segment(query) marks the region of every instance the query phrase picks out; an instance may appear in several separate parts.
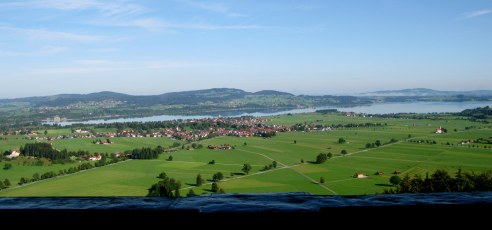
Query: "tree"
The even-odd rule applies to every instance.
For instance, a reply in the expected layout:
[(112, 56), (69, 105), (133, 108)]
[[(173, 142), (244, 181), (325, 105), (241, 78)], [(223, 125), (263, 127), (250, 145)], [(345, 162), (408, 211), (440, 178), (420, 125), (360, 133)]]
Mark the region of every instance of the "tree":
[(381, 146), (381, 141), (380, 140), (376, 140), (375, 144), (377, 148), (378, 147)]
[(194, 191), (193, 189), (190, 189), (187, 194), (187, 197), (192, 197), (197, 195)]
[(0, 190), (7, 188), (1, 180), (0, 182)]
[(390, 183), (394, 186), (398, 185), (400, 184), (402, 180), (399, 176), (395, 175), (390, 178)]
[(294, 144), (297, 144), (297, 140), (294, 140)]
[(30, 181), (26, 178), (22, 177), (21, 178), (18, 184), (21, 185), (29, 182)]
[(340, 144), (346, 143), (346, 140), (342, 137), (340, 137), (338, 141), (339, 145)]
[(6, 187), (10, 187), (11, 185), (11, 181), (10, 183), (9, 179), (5, 179), (4, 182), (3, 182)]
[(157, 178), (162, 179), (163, 179), (167, 178), (167, 174), (164, 172), (163, 172), (159, 174)]
[(447, 171), (438, 169), (431, 175), (432, 192), (450, 192), (450, 184), (451, 178), (448, 173)]
[(303, 165), (304, 163), (304, 159), (301, 159), (300, 161)]
[(343, 149), (342, 151), (341, 149), (341, 154), (345, 156), (347, 154), (348, 154), (347, 150)]
[(196, 178), (196, 186), (202, 186), (204, 182), (204, 180), (201, 175), (202, 174), (198, 174)]
[(3, 168), (4, 170), (8, 170), (12, 168), (12, 164), (8, 163), (6, 163)]
[[(174, 184), (174, 197), (178, 198), (179, 197), (181, 196), (180, 193), (181, 186), (181, 182), (179, 181), (175, 181)], [(173, 180), (172, 178), (171, 180)]]
[(173, 161), (173, 156), (171, 154), (168, 158), (168, 161)]
[(215, 160), (213, 160), (209, 162), (210, 165), (214, 165), (215, 164)]
[(249, 174), (249, 173), (252, 168), (250, 164), (244, 164), (242, 170), (244, 173)]
[(244, 142), (243, 145), (246, 146), (247, 146), (247, 142)]
[(317, 155), (316, 159), (316, 163), (319, 164), (324, 163), (328, 158), (327, 154), (323, 153), (321, 153)]
[(45, 130), (44, 133), (44, 135), (47, 135), (48, 134), (48, 130)]
[(213, 177), (213, 181), (217, 182), (218, 181), (222, 180), (224, 177), (222, 173), (220, 172), (218, 172), (214, 174)]
[(277, 163), (278, 162), (274, 161), (272, 163), (273, 168), (277, 168)]
[(180, 196), (181, 182), (169, 177), (165, 176), (162, 180), (151, 186), (148, 190), (149, 190), (147, 196), (154, 197), (165, 197), (176, 198)]
[(325, 181), (324, 177), (320, 177), (320, 181), (319, 179), (320, 183), (320, 184), (324, 184), (325, 182)]
[(217, 183), (215, 181), (213, 184), (212, 182), (211, 190), (212, 192), (217, 193), (221, 190), (220, 189)]
[(32, 179), (33, 181), (37, 181), (41, 178), (40, 177), (38, 173), (34, 173)]
[(327, 155), (328, 159), (330, 159), (334, 156), (333, 155), (330, 151)]

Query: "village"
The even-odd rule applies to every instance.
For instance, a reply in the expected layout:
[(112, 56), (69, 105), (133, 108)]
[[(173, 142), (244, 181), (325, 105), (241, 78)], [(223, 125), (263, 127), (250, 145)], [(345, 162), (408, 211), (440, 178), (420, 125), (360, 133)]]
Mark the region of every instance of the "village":
[[(72, 135), (61, 135), (55, 136), (41, 135), (40, 133), (28, 130), (21, 130), (9, 133), (15, 135), (25, 135), (25, 138), (30, 140), (47, 141), (63, 139), (86, 138), (90, 139), (99, 138), (113, 138), (117, 137), (132, 138), (139, 138), (150, 137), (159, 138), (164, 137), (191, 142), (219, 136), (252, 137), (252, 136), (267, 137), (275, 136), (277, 132), (287, 132), (291, 131), (291, 127), (279, 125), (264, 125), (265, 119), (252, 117), (226, 118), (219, 116), (215, 118), (208, 118), (188, 120), (181, 123), (172, 128), (138, 129), (127, 128), (119, 130), (115, 132), (96, 132), (90, 128), (85, 127), (83, 128), (72, 129)], [(109, 144), (112, 142), (105, 140), (93, 142), (95, 144)]]

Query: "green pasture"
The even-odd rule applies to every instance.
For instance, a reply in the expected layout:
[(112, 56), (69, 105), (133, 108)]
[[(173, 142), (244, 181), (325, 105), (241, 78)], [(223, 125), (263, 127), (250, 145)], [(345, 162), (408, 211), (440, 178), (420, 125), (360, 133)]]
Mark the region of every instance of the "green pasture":
[[(492, 137), (492, 130), (485, 125), (451, 117), (441, 120), (390, 119), (375, 118), (357, 118), (313, 113), (288, 116), (268, 117), (276, 124), (314, 123), (321, 122), (338, 124), (374, 122), (388, 124), (380, 127), (342, 129), (327, 131), (297, 132), (278, 133), (274, 138), (245, 137), (221, 137), (200, 141), (204, 148), (187, 150), (179, 148), (177, 152), (164, 154), (157, 160), (131, 160), (74, 174), (0, 191), (0, 196), (144, 196), (149, 187), (158, 180), (156, 176), (162, 171), (182, 182), (182, 196), (192, 189), (199, 194), (210, 193), (211, 179), (214, 173), (222, 172), (226, 178), (218, 184), (228, 193), (299, 192), (327, 195), (351, 195), (380, 193), (391, 187), (389, 179), (394, 171), (400, 171), (404, 175), (424, 174), (439, 169), (446, 169), (453, 175), (459, 167), (466, 171), (482, 172), (492, 169), (492, 151), (487, 144), (479, 144), (475, 147), (459, 144), (463, 140)], [(93, 152), (113, 152), (142, 147), (169, 146), (175, 141), (165, 138), (112, 138), (113, 145), (93, 145), (91, 139), (54, 140), (53, 144), (57, 149), (86, 150)], [(377, 148), (365, 148), (365, 143), (374, 143), (377, 139), (386, 144), (390, 139), (398, 139), (397, 143), (387, 144)], [(319, 153), (332, 153), (334, 157), (321, 164), (313, 163)], [(231, 144), (235, 149), (227, 150), (209, 150), (207, 145)], [(201, 187), (194, 187), (196, 174), (200, 174), (208, 181)], [(17, 166), (18, 171), (26, 170), (29, 177), (37, 170), (36, 166)], [(242, 175), (241, 168), (244, 163), (251, 164), (253, 169), (248, 175)], [(277, 168), (262, 172), (263, 166), (271, 164), (273, 160), (277, 161)], [(435, 128), (440, 126), (447, 128), (448, 132), (444, 134), (434, 134)], [(435, 140), (437, 144), (414, 143), (410, 140)], [(10, 177), (19, 179), (22, 173), (12, 171)], [(354, 173), (363, 173), (367, 178), (353, 178)], [(340, 136), (347, 141), (343, 144), (337, 143)], [(349, 152), (345, 157), (339, 153), (344, 149)], [(321, 176), (326, 180), (324, 184), (317, 183)], [(173, 155), (173, 161), (167, 161), (168, 155)], [(44, 168), (69, 166), (52, 165)], [(212, 160), (217, 163), (213, 165), (207, 164)], [(384, 175), (375, 175), (379, 170)], [(476, 128), (464, 129), (472, 126)]]
[[(0, 180), (9, 179), (12, 184), (15, 185), (20, 181), (21, 177), (32, 178), (33, 174), (37, 173), (41, 176), (43, 174), (47, 172), (53, 171), (53, 172), (57, 173), (61, 170), (67, 169), (71, 167), (78, 166), (79, 163), (54, 164), (46, 164), (46, 163), (41, 166), (34, 166), (35, 160), (20, 159), (16, 159), (11, 161), (4, 161), (0, 162)], [(3, 169), (5, 164), (10, 163), (13, 166), (7, 170)]]
[[(126, 150), (131, 150), (136, 148), (149, 147), (155, 148), (160, 145), (165, 148), (171, 146), (175, 142), (182, 142), (163, 137), (161, 138), (127, 138), (118, 137), (114, 138), (85, 138), (65, 139), (53, 140), (53, 147), (57, 149), (66, 149), (72, 151), (82, 150), (91, 152), (92, 153), (107, 153), (122, 152)], [(107, 139), (111, 139), (112, 144), (93, 144), (92, 142), (99, 139), (103, 140)]]

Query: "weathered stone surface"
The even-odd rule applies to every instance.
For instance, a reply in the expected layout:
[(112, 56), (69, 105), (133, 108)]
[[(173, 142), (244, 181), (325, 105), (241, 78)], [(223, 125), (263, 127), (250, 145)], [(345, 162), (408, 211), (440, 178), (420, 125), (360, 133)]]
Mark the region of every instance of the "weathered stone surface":
[(426, 206), (461, 205), (492, 205), (492, 192), (474, 192), (470, 193), (441, 193), (419, 194), (402, 194), (355, 196), (320, 196), (301, 193), (242, 194), (212, 194), (195, 197), (176, 199), (137, 197), (90, 197), (58, 198), (54, 197), (28, 198), (0, 198), (0, 210), (7, 210), (170, 210), (194, 210), (201, 213), (232, 212), (314, 212), (329, 208), (368, 207)]

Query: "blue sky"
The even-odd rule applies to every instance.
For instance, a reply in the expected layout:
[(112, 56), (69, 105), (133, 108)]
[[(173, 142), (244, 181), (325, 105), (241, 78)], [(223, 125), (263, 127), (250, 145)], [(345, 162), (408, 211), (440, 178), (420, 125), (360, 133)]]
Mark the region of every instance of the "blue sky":
[(359, 0), (334, 1), (322, 0), (214, 0), (209, 1), (189, 0), (70, 0), (28, 0), (22, 1), (2, 0), (0, 6), (0, 98), (50, 95), (62, 93), (89, 93), (107, 90), (138, 95), (146, 95), (177, 91), (222, 87), (230, 87), (253, 91), (272, 89), (299, 94), (351, 94), (378, 90), (423, 87), (444, 90), (492, 89), (492, 1), (430, 0)]

